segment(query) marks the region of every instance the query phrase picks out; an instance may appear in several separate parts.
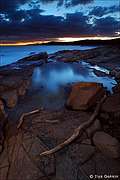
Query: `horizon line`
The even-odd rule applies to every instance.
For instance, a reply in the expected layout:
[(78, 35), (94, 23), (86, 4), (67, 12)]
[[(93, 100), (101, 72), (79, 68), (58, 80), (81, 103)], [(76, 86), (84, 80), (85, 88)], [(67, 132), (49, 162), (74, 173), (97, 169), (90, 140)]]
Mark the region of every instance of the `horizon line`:
[(48, 40), (44, 41), (39, 41), (41, 40), (35, 41), (30, 41), (26, 42), (20, 41), (22, 42), (8, 43), (0, 43), (0, 46), (22, 46), (33, 45), (40, 44), (38, 45), (46, 44), (50, 42), (57, 42), (55, 43), (63, 42), (67, 43), (68, 42), (74, 42), (88, 40), (108, 40), (119, 39), (120, 37), (120, 36), (113, 37), (101, 36), (95, 36), (97, 37), (93, 36), (95, 37), (82, 37), (78, 38), (70, 37), (57, 38), (53, 41), (54, 40), (50, 41), (51, 40), (47, 41)]

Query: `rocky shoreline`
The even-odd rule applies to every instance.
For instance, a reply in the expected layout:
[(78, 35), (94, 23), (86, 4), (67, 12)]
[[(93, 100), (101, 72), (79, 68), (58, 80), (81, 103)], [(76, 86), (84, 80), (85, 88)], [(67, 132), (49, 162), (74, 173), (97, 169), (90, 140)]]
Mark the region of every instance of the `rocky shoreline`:
[[(62, 51), (52, 54), (42, 53), (25, 58), (20, 60), (15, 63), (0, 68), (0, 179), (5, 180), (38, 180), (77, 180), (81, 179), (85, 180), (90, 178), (90, 175), (112, 175), (116, 176), (120, 174), (120, 92), (120, 51), (118, 47), (100, 47), (94, 49), (82, 51), (72, 50), (74, 51)], [(100, 83), (76, 83), (70, 86), (68, 97), (64, 107), (59, 110), (53, 110), (45, 109), (33, 101), (37, 101), (37, 97), (35, 99), (28, 92), (31, 85), (31, 80), (34, 68), (53, 61), (69, 63), (82, 61), (108, 69), (109, 74), (96, 70), (97, 76), (109, 76), (116, 79), (117, 84), (113, 89), (113, 93), (108, 92)], [(81, 125), (91, 119), (95, 111), (97, 105), (105, 94), (107, 96), (105, 100), (102, 104), (99, 112), (92, 123), (82, 131), (82, 135), (77, 137), (74, 141), (55, 153), (45, 156), (40, 156), (40, 154), (55, 147), (71, 137), (75, 130)], [(19, 128), (17, 128), (23, 113), (31, 112), (36, 109), (40, 111), (23, 116), (23, 121)]]

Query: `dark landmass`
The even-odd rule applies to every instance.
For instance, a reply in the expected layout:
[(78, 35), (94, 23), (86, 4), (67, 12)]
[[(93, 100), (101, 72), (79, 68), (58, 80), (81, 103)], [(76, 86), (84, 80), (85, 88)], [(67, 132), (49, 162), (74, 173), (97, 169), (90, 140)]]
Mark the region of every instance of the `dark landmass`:
[(55, 41), (41, 44), (37, 43), (39, 44), (30, 44), (33, 45), (84, 45), (84, 46), (88, 45), (93, 46), (100, 45), (104, 46), (102, 45), (106, 46), (104, 45), (120, 46), (120, 38), (115, 38), (117, 39), (105, 40), (83, 40), (71, 42), (53, 42)]

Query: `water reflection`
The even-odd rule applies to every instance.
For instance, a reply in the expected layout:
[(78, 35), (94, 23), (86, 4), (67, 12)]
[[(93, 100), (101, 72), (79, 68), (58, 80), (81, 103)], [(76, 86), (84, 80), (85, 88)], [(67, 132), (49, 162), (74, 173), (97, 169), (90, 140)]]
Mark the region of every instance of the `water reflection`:
[(98, 82), (103, 83), (104, 87), (108, 87), (106, 88), (111, 91), (112, 88), (114, 84), (116, 84), (115, 80), (108, 77), (107, 76), (103, 77), (99, 77), (94, 74), (92, 67), (88, 63), (86, 67), (85, 64), (81, 63), (81, 64), (74, 63), (70, 64), (55, 62), (57, 63), (51, 63), (44, 65), (40, 67), (35, 68), (32, 79), (32, 83), (34, 88), (44, 87), (44, 89), (50, 91), (54, 92), (58, 91), (60, 87), (65, 85), (69, 83), (80, 82)]

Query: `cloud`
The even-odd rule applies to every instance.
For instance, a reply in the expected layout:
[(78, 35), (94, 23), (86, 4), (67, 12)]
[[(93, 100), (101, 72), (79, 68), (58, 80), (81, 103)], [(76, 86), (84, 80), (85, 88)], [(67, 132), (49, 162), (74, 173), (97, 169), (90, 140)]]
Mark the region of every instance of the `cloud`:
[(83, 5), (88, 4), (94, 1), (95, 0), (39, 0), (39, 2), (41, 2), (45, 4), (46, 3), (50, 3), (57, 2), (57, 5), (60, 6), (65, 5), (65, 7), (69, 7), (74, 6), (81, 4), (85, 4)]
[(120, 6), (116, 6), (106, 7), (97, 6), (95, 7), (90, 11), (89, 15), (93, 15), (99, 17), (101, 17), (107, 14), (112, 13), (120, 12)]
[[(66, 2), (62, 0), (36, 0), (36, 3), (33, 2), (33, 0), (6, 0), (5, 4), (2, 0), (1, 4), (0, 23), (0, 40), (5, 40), (9, 41), (14, 40), (14, 41), (21, 40), (42, 40), (51, 38), (66, 37), (78, 37), (84, 35), (94, 35), (98, 34), (103, 35), (112, 35), (116, 32), (114, 31), (119, 31), (120, 27), (120, 22), (109, 16), (105, 18), (102, 17), (102, 13), (103, 14), (114, 11), (113, 10), (119, 11), (117, 6), (106, 8), (99, 7), (99, 11), (97, 13), (98, 7), (98, 6), (91, 11), (88, 16), (83, 14), (82, 12), (78, 12), (66, 14), (66, 17), (64, 18), (60, 16), (48, 15), (42, 15), (43, 10), (41, 8), (40, 10), (39, 2), (46, 3), (50, 3), (55, 1), (59, 3), (58, 5), (61, 6), (61, 5)], [(72, 3), (68, 6), (73, 6), (77, 5), (81, 3), (83, 4), (93, 2), (90, 0), (73, 0), (66, 0), (67, 3)], [(95, 25), (88, 23), (91, 15), (94, 15), (100, 17), (95, 19), (94, 24)], [(31, 9), (25, 10), (19, 8), (19, 7), (24, 4), (29, 2), (30, 8)]]
[(117, 31), (119, 31), (120, 27), (120, 21), (117, 21), (115, 18), (111, 17), (107, 17), (105, 18), (97, 19), (95, 20), (95, 24), (94, 28), (96, 32), (97, 33), (103, 35), (115, 35), (113, 34)]
[(0, 11), (0, 13), (8, 13), (12, 11), (15, 11), (17, 7), (18, 8), (21, 4), (22, 5), (29, 2), (29, 0), (4, 0), (6, 1), (2, 0), (0, 3), (0, 8), (1, 6)]
[(112, 17), (101, 18), (99, 19), (95, 19), (94, 26), (92, 24), (88, 24), (88, 16), (86, 16), (82, 13), (79, 12), (71, 14), (66, 14), (66, 18), (60, 17), (62, 16), (46, 15), (41, 15), (39, 10), (37, 9), (26, 10), (28, 11), (21, 10), (17, 11), (9, 17), (11, 19), (7, 22), (4, 18), (0, 23), (0, 30), (1, 28), (0, 34), (0, 38), (1, 40), (5, 39), (12, 40), (10, 39), (19, 40), (40, 40), (52, 38), (65, 37), (78, 37), (82, 35), (86, 35), (87, 36), (88, 34), (93, 35), (99, 34), (102, 35), (112, 35), (117, 31), (119, 30), (119, 22)]
[[(13, 37), (13, 36), (23, 39), (36, 39), (53, 38), (69, 36), (74, 36), (74, 35), (78, 36), (86, 33), (86, 34), (90, 33), (91, 29), (91, 26), (88, 24), (87, 23), (88, 18), (81, 13), (67, 14), (65, 20), (64, 18), (60, 16), (49, 15), (41, 15), (40, 12), (35, 9), (34, 10), (30, 10), (26, 11), (22, 10), (18, 11), (10, 16), (10, 21), (6, 21), (5, 19), (2, 20), (0, 24), (0, 30), (1, 28), (0, 35), (1, 37), (5, 36), (6, 37)], [(24, 21), (21, 20), (24, 19)]]

